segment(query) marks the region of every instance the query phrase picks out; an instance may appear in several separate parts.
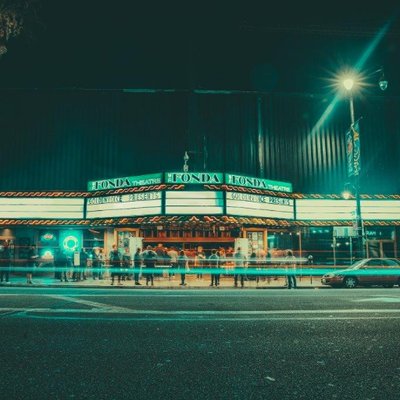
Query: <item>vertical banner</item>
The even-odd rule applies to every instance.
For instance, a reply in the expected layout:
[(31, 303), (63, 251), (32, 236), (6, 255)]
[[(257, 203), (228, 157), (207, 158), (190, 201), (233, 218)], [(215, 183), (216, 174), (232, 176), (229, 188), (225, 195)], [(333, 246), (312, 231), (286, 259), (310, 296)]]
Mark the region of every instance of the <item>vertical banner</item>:
[(360, 150), (360, 138), (359, 121), (356, 121), (354, 125), (351, 126), (350, 130), (346, 132), (346, 151), (347, 165), (348, 177), (357, 176), (360, 174), (361, 167)]
[(353, 133), (351, 128), (350, 130), (346, 132), (346, 149), (347, 167), (348, 177), (352, 177), (354, 174), (353, 150)]
[(361, 167), (360, 150), (360, 138), (359, 121), (358, 121), (352, 126), (353, 142), (353, 155), (354, 175), (357, 176), (360, 174)]

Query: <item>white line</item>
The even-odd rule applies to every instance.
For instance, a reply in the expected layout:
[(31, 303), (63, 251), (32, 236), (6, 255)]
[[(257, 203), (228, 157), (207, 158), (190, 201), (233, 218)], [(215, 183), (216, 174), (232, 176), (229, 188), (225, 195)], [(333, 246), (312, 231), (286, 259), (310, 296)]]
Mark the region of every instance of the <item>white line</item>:
[[(132, 316), (120, 317), (109, 315), (111, 316), (98, 316), (88, 310), (84, 310), (86, 314), (91, 314), (93, 318), (86, 316), (75, 316), (67, 315), (74, 312), (76, 310), (67, 310), (71, 311), (60, 316), (48, 314), (33, 314), (18, 313), (10, 316), (14, 318), (17, 317), (39, 319), (55, 319), (59, 318), (71, 320), (79, 320), (88, 321), (92, 320), (97, 321), (122, 321), (129, 322), (133, 321), (150, 322), (185, 322), (189, 321), (198, 322), (219, 322), (223, 321), (228, 322), (248, 322), (271, 321), (313, 321), (364, 320), (400, 320), (400, 316), (351, 316), (347, 317), (343, 316), (309, 317), (291, 317), (267, 316), (238, 318), (226, 317), (200, 316), (188, 316), (179, 318), (178, 316), (168, 317), (148, 317)], [(9, 316), (7, 313), (5, 317)]]
[(110, 310), (112, 312), (127, 312), (131, 311), (128, 308), (110, 305), (104, 304), (105, 303), (94, 302), (86, 300), (73, 297), (57, 295), (44, 295), (47, 297), (53, 298), (53, 299), (66, 301), (85, 305), (92, 307), (94, 308), (92, 309)]
[(98, 313), (113, 314), (155, 315), (167, 315), (218, 316), (228, 315), (245, 316), (249, 315), (254, 316), (258, 315), (262, 316), (277, 315), (294, 315), (298, 314), (302, 315), (345, 314), (380, 314), (384, 313), (391, 314), (400, 314), (400, 309), (364, 309), (358, 310), (354, 309), (344, 310), (269, 310), (263, 311), (245, 310), (231, 311), (233, 310), (222, 311), (206, 310), (202, 311), (192, 310), (194, 311), (178, 310), (131, 310), (126, 308), (110, 307), (87, 309), (54, 309), (46, 308), (6, 307), (4, 308), (0, 308), (0, 312), (35, 312), (58, 313), (90, 313), (94, 314)]

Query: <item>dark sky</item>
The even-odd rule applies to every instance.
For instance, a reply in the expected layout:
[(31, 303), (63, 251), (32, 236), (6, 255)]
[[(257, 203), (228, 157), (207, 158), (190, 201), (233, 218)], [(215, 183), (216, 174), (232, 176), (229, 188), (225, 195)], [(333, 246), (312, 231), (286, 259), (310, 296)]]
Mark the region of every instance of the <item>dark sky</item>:
[[(50, 88), (71, 87), (98, 88), (124, 88), (133, 87), (152, 88), (261, 90), (283, 92), (320, 92), (326, 89), (325, 77), (342, 66), (354, 64), (380, 27), (396, 13), (396, 2), (336, 1), (262, 1), (258, 2), (212, 1), (161, 2), (145, 1), (43, 0), (39, 15), (42, 24), (35, 27), (33, 40), (18, 38), (9, 43), (9, 52), (0, 61), (0, 87), (21, 87)], [(390, 82), (390, 94), (399, 94), (398, 71), (400, 67), (400, 28), (397, 19), (391, 29), (366, 64), (366, 70), (371, 72), (383, 65)]]

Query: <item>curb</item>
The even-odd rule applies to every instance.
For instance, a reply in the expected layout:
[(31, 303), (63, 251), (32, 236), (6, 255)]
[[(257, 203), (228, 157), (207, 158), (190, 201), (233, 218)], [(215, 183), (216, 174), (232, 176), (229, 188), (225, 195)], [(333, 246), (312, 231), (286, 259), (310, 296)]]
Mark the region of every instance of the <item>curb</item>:
[[(116, 290), (120, 289), (127, 290), (183, 290), (181, 291), (190, 290), (212, 290), (216, 291), (223, 290), (232, 290), (236, 291), (249, 290), (276, 290), (281, 289), (288, 290), (285, 286), (262, 287), (243, 287), (245, 288), (226, 286), (221, 286), (216, 288), (212, 288), (208, 286), (190, 286), (188, 285), (184, 287), (174, 286), (147, 286), (143, 285), (139, 286), (115, 286), (107, 285), (103, 286), (81, 285), (78, 286), (72, 285), (44, 284), (35, 284), (31, 285), (25, 284), (7, 284), (9, 285), (0, 284), (0, 287), (17, 288), (54, 288), (95, 289), (99, 290), (104, 289), (112, 289)], [(296, 288), (300, 290), (305, 289), (328, 289), (328, 286), (299, 286)]]

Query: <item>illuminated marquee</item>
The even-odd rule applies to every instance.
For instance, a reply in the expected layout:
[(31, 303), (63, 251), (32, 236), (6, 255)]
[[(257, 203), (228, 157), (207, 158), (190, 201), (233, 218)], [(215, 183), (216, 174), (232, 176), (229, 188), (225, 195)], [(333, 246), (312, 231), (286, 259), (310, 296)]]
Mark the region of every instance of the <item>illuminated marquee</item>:
[(84, 215), (84, 199), (78, 198), (22, 198), (0, 198), (0, 218), (9, 219), (83, 219)]
[(122, 188), (132, 187), (153, 185), (157, 185), (162, 183), (162, 176), (161, 172), (156, 174), (151, 174), (136, 176), (117, 178), (95, 181), (90, 181), (88, 184), (88, 191), (108, 190)]
[[(315, 199), (298, 199), (296, 202), (296, 220), (355, 220), (356, 200), (337, 200)], [(400, 201), (396, 200), (361, 200), (361, 215), (363, 220), (400, 220)]]
[(223, 192), (219, 191), (187, 191), (183, 192), (179, 191), (166, 191), (166, 214), (172, 214), (176, 215), (183, 214), (213, 215), (223, 214), (223, 204), (224, 206)]
[(296, 202), (296, 218), (299, 220), (354, 220), (355, 201), (349, 200), (336, 200), (314, 199), (298, 199)]
[(223, 173), (207, 172), (169, 172), (164, 175), (166, 175), (166, 183), (173, 184), (223, 184)]
[(229, 174), (225, 174), (225, 180), (226, 184), (231, 185), (248, 187), (253, 188), (269, 190), (274, 191), (288, 192), (292, 192), (292, 185), (291, 183), (269, 180), (260, 178), (244, 176), (240, 175)]
[(107, 196), (88, 199), (87, 206), (87, 218), (98, 218), (121, 217), (148, 215), (153, 215), (161, 214), (161, 203), (162, 195), (160, 191), (154, 192), (134, 193), (132, 194)]
[(294, 201), (291, 199), (268, 196), (256, 195), (244, 193), (230, 192), (226, 192), (226, 207), (228, 215), (248, 216), (269, 218), (292, 219), (294, 218)]
[(361, 204), (362, 220), (400, 220), (400, 201), (392, 200), (362, 200)]

